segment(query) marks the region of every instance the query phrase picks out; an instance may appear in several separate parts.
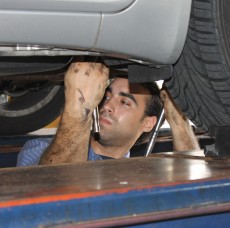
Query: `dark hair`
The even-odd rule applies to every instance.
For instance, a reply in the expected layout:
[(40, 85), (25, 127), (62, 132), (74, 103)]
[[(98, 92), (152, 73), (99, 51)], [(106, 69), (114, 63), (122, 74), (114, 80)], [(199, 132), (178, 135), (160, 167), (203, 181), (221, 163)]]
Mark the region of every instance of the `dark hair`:
[[(149, 91), (151, 95), (151, 97), (147, 102), (144, 114), (144, 116), (156, 116), (158, 120), (159, 119), (163, 106), (163, 104), (160, 98), (160, 92), (159, 88), (155, 82), (151, 83), (140, 83), (142, 87), (143, 87)], [(147, 142), (155, 128), (155, 127), (149, 132), (145, 132), (139, 137), (135, 143), (135, 145), (141, 144), (145, 142)]]

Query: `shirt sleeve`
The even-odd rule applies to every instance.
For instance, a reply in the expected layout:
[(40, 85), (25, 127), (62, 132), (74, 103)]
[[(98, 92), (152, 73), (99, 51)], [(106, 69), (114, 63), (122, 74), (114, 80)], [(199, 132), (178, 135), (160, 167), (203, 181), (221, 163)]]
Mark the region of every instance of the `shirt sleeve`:
[(50, 144), (52, 140), (52, 138), (42, 138), (38, 139), (35, 139), (27, 141), (24, 145), (19, 153), (17, 158), (17, 162), (16, 166), (30, 166), (37, 165), (43, 153)]

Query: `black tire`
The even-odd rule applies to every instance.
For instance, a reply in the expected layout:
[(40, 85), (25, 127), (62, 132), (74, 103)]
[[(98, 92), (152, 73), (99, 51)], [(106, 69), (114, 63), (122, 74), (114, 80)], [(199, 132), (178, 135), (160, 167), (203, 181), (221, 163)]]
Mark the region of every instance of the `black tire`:
[(192, 4), (191, 16), (185, 46), (182, 54), (175, 66), (174, 74), (171, 80), (165, 83), (177, 103), (192, 122), (197, 126), (209, 131), (212, 126), (223, 126), (230, 125), (230, 0), (194, 0)]
[(41, 128), (53, 121), (53, 120), (59, 116), (64, 103), (64, 91), (63, 86), (50, 86), (52, 87), (45, 88), (35, 92), (31, 92), (19, 97), (14, 98), (8, 102), (4, 103), (0, 105), (0, 136), (4, 136), (24, 134)]

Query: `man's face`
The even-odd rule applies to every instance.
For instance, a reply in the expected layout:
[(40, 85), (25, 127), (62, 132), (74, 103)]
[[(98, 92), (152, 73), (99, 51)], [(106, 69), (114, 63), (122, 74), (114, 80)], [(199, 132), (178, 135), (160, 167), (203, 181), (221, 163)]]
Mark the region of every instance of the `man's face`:
[(99, 140), (102, 145), (113, 146), (122, 146), (125, 144), (133, 144), (145, 130), (146, 118), (144, 114), (146, 108), (147, 100), (150, 99), (150, 95), (148, 91), (139, 84), (129, 84), (127, 79), (121, 78), (116, 78), (111, 84), (106, 91), (104, 100), (100, 109), (100, 119), (99, 119), (101, 131), (100, 132), (100, 140)]

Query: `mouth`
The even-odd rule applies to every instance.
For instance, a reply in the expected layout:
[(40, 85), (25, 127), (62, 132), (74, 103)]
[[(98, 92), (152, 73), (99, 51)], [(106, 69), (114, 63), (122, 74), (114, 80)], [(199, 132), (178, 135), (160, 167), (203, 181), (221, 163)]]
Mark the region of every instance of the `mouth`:
[(100, 116), (99, 120), (100, 124), (105, 125), (112, 125), (112, 124), (107, 118), (103, 117)]

